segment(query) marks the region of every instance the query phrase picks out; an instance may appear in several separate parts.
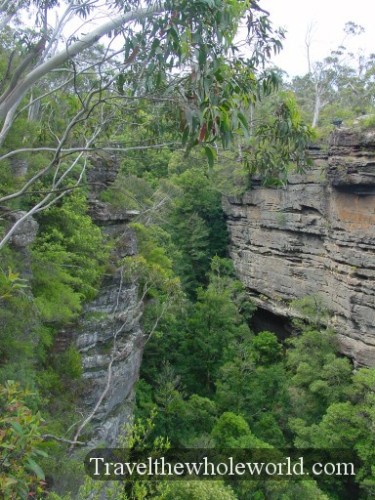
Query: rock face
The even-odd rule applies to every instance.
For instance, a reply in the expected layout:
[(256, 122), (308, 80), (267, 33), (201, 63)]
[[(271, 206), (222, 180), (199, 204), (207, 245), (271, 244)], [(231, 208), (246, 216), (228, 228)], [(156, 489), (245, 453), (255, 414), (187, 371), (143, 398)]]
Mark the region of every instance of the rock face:
[[(31, 256), (31, 252), (30, 248), (36, 237), (38, 232), (39, 226), (38, 222), (30, 215), (20, 222), (27, 213), (24, 211), (10, 211), (0, 206), (0, 220), (3, 219), (6, 223), (5, 232), (7, 232), (13, 227), (18, 224), (13, 233), (10, 237), (9, 242), (14, 252), (18, 255), (20, 264), (20, 274), (22, 279), (31, 280), (32, 278)], [(31, 294), (30, 290), (27, 292)]]
[[(9, 241), (11, 245), (18, 249), (22, 249), (31, 245), (35, 239), (38, 231), (38, 223), (33, 217), (29, 216), (19, 225), (13, 233)], [(21, 218), (25, 216), (26, 212), (22, 211), (16, 211), (5, 215), (7, 222), (12, 226), (18, 222)]]
[(114, 180), (117, 172), (117, 165), (113, 158), (97, 158), (92, 161), (93, 166), (87, 179), (94, 185), (90, 198), (90, 214), (94, 221), (101, 226), (104, 233), (116, 240), (111, 259), (112, 271), (106, 275), (96, 298), (85, 307), (85, 311), (77, 329), (79, 333), (76, 337), (76, 345), (82, 355), (83, 367), (83, 378), (88, 382), (80, 409), (86, 417), (95, 410), (95, 415), (83, 433), (89, 440), (88, 446), (93, 447), (102, 444), (114, 446), (123, 425), (128, 422), (132, 414), (134, 385), (138, 378), (143, 351), (144, 337), (139, 321), (142, 314), (142, 305), (138, 299), (137, 284), (126, 282), (121, 269), (120, 261), (123, 257), (136, 254), (137, 248), (135, 235), (128, 225), (137, 212), (113, 211), (110, 206), (98, 200), (99, 193)]
[[(128, 422), (132, 412), (133, 400), (133, 387), (138, 378), (143, 351), (144, 337), (139, 322), (142, 311), (142, 304), (138, 301), (137, 285), (125, 282), (120, 269), (115, 269), (112, 277), (106, 277), (96, 299), (87, 306), (80, 327), (81, 332), (77, 339), (76, 344), (82, 355), (83, 365), (83, 376), (87, 383), (83, 405), (84, 414), (89, 414), (95, 407), (100, 399), (103, 398), (91, 423), (90, 436), (91, 436), (90, 447), (103, 442), (108, 446), (113, 446), (124, 423)], [(128, 230), (125, 237), (128, 243), (134, 237)]]
[(359, 365), (375, 366), (375, 130), (364, 132), (343, 129), (335, 131), (327, 154), (317, 149), (313, 151), (314, 167), (303, 175), (291, 175), (285, 188), (275, 189), (258, 187), (239, 197), (228, 198), (223, 201), (228, 220), (231, 242), (230, 252), (239, 276), (260, 308), (283, 318), (299, 315), (291, 301), (309, 296), (319, 297), (319, 301), (329, 310), (329, 323), (337, 332), (341, 350)]

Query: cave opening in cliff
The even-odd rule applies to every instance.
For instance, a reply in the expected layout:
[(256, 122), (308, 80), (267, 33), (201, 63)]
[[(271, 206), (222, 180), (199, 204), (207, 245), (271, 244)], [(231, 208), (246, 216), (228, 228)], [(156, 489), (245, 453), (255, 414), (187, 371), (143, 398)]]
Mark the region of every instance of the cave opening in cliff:
[(278, 315), (272, 312), (265, 309), (258, 308), (255, 312), (252, 318), (251, 323), (252, 330), (256, 333), (263, 331), (270, 331), (276, 334), (279, 340), (283, 341), (288, 338), (292, 334), (293, 326), (291, 320), (287, 317)]

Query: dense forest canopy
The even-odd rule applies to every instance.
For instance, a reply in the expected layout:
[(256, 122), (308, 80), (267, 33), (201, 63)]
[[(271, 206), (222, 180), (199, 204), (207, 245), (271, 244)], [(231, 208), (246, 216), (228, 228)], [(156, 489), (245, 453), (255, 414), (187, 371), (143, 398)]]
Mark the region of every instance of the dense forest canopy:
[[(274, 28), (269, 15), (258, 2), (243, 0), (169, 0), (163, 1), (89, 0), (0, 0), (0, 492), (7, 498), (109, 498), (222, 499), (334, 498), (370, 498), (374, 493), (374, 369), (361, 369), (354, 372), (349, 360), (338, 355), (335, 336), (317, 317), (313, 300), (307, 298), (303, 306), (310, 310), (310, 321), (294, 325), (292, 337), (283, 344), (273, 332), (254, 333), (251, 321), (254, 308), (228, 257), (228, 235), (221, 200), (222, 195), (243, 193), (255, 180), (276, 188), (284, 185), (289, 171), (309, 167), (307, 148), (312, 140), (325, 140), (336, 119), (354, 121), (364, 114), (363, 126), (373, 125), (374, 57), (368, 57), (357, 71), (346, 64), (342, 47), (304, 75), (287, 83), (280, 69), (270, 69), (269, 58), (282, 47), (283, 32)], [(72, 341), (62, 352), (55, 345), (62, 331), (75, 328), (86, 303), (96, 297), (102, 281), (121, 269), (121, 277), (139, 286), (139, 301), (144, 307), (141, 325), (147, 338), (135, 409), (136, 419), (121, 437), (123, 446), (178, 447), (266, 448), (344, 448), (352, 450), (361, 467), (355, 480), (301, 480), (226, 482), (100, 483), (85, 479), (79, 448), (86, 445), (91, 422), (107, 393), (103, 392), (91, 414), (81, 415), (78, 407), (85, 390), (81, 355)], [(126, 209), (139, 215), (131, 226), (138, 240), (138, 255), (122, 258), (114, 257), (117, 240), (101, 230), (88, 215), (93, 187), (87, 180), (96, 158), (117, 163), (118, 176), (96, 196), (112, 210)], [(33, 234), (28, 244), (18, 244), (26, 227)], [(244, 34), (246, 48), (238, 49), (238, 26)], [(112, 353), (106, 374), (110, 385)]]

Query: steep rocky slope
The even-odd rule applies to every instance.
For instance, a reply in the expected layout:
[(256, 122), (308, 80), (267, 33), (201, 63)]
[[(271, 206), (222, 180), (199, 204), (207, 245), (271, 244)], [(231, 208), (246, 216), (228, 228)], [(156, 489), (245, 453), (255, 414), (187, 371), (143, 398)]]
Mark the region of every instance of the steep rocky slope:
[[(110, 204), (100, 201), (100, 193), (114, 181), (118, 172), (118, 163), (115, 157), (105, 154), (97, 155), (91, 158), (91, 167), (86, 175), (90, 189), (89, 199), (90, 215), (95, 223), (101, 227), (104, 234), (114, 243), (109, 266), (97, 295), (93, 301), (85, 305), (83, 314), (77, 322), (59, 331), (54, 341), (53, 350), (57, 354), (66, 351), (73, 342), (82, 355), (83, 377), (86, 383), (77, 411), (83, 419), (93, 416), (81, 432), (90, 447), (101, 443), (110, 446), (115, 444), (122, 427), (129, 419), (132, 413), (134, 394), (134, 385), (138, 379), (145, 337), (140, 325), (143, 304), (139, 301), (137, 283), (127, 283), (122, 271), (121, 261), (124, 257), (137, 254), (136, 237), (129, 224), (139, 213), (123, 209), (114, 209)], [(30, 216), (19, 226), (10, 239), (10, 244), (22, 261), (22, 278), (31, 279), (30, 246), (34, 241), (38, 231), (38, 223)], [(8, 211), (3, 216), (10, 224), (15, 222), (25, 213)]]
[(92, 218), (115, 243), (111, 258), (112, 272), (106, 274), (97, 296), (92, 302), (86, 305), (84, 313), (75, 333), (76, 344), (82, 356), (83, 366), (83, 377), (87, 382), (85, 395), (82, 401), (80, 410), (85, 417), (95, 412), (94, 416), (83, 433), (89, 436), (91, 447), (103, 442), (107, 446), (114, 445), (124, 423), (128, 422), (132, 411), (134, 393), (133, 388), (138, 378), (144, 343), (144, 335), (139, 323), (142, 312), (142, 304), (138, 299), (137, 284), (126, 282), (121, 269), (121, 258), (136, 254), (137, 248), (134, 232), (127, 226), (138, 213), (134, 211), (115, 210), (108, 204), (99, 201), (99, 193), (111, 184), (116, 177), (118, 166), (115, 160), (109, 156), (92, 158), (92, 168), (88, 174), (88, 181), (91, 187), (90, 202), (90, 213)]
[[(95, 410), (95, 415), (89, 426), (90, 446), (105, 442), (106, 446), (114, 445), (122, 426), (128, 421), (132, 413), (134, 384), (138, 379), (143, 350), (144, 335), (139, 322), (142, 312), (142, 305), (138, 299), (138, 292), (136, 284), (125, 282), (120, 267), (114, 267), (112, 275), (106, 276), (95, 300), (87, 305), (78, 328), (79, 333), (76, 339), (76, 344), (82, 356), (83, 366), (83, 377), (87, 382), (85, 393), (80, 409), (85, 417)], [(116, 221), (117, 231), (122, 226), (120, 239), (122, 251), (121, 256), (131, 255), (135, 247), (135, 238), (131, 230), (126, 229), (126, 219), (121, 222)]]
[(329, 322), (337, 332), (342, 352), (353, 358), (358, 365), (375, 366), (375, 131), (360, 131), (341, 129), (334, 132), (327, 154), (318, 149), (312, 150), (314, 161), (313, 168), (303, 175), (290, 175), (286, 188), (274, 189), (259, 187), (247, 192), (243, 196), (227, 198), (223, 201), (231, 237), (230, 252), (239, 275), (245, 284), (250, 294), (261, 309), (283, 318), (300, 314), (293, 306), (293, 300), (309, 296), (317, 297), (329, 311)]

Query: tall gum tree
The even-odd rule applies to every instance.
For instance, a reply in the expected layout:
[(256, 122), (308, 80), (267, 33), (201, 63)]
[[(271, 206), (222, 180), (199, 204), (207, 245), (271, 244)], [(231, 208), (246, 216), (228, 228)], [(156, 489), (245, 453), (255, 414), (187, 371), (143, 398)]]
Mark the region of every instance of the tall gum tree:
[[(255, 1), (243, 0), (106, 0), (105, 5), (107, 16), (103, 22), (103, 3), (98, 0), (71, 0), (59, 6), (57, 0), (21, 0), (16, 3), (4, 0), (0, 4), (0, 47), (4, 61), (0, 69), (0, 171), (19, 158), (42, 158), (37, 169), (27, 173), (12, 192), (0, 192), (0, 205), (10, 206), (16, 199), (26, 200), (36, 184), (44, 183), (41, 192), (26, 203), (26, 211), (5, 233), (0, 241), (0, 249), (8, 242), (19, 225), (28, 217), (46, 209), (83, 181), (89, 155), (99, 149), (126, 154), (129, 150), (160, 146), (160, 136), (143, 144), (129, 142), (125, 145), (103, 146), (103, 133), (108, 137), (116, 129), (130, 127), (133, 101), (148, 100), (170, 106), (176, 116), (176, 134), (168, 144), (172, 147), (204, 147), (209, 162), (213, 163), (218, 140), (225, 148), (232, 142), (236, 133), (244, 134), (249, 127), (248, 108), (254, 105), (262, 92), (276, 86), (275, 75), (263, 71), (265, 62), (273, 52), (280, 50), (283, 33), (273, 30), (268, 14)], [(237, 48), (235, 38), (241, 25), (246, 40), (247, 58)], [(82, 26), (67, 38), (65, 34), (73, 19), (80, 19)], [(26, 120), (37, 122), (37, 134), (27, 134)], [(32, 28), (24, 22), (26, 12), (33, 13)]]

